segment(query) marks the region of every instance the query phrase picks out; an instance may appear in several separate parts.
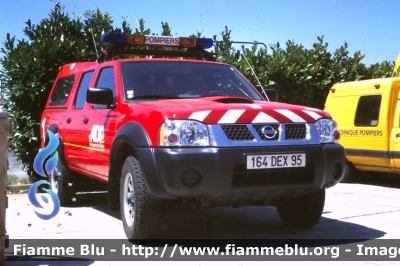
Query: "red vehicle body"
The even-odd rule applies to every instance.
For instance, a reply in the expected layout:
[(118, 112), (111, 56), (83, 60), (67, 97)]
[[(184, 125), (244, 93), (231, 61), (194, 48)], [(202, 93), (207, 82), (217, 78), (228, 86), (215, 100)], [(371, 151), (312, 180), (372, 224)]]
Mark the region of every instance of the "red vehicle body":
[(138, 58), (134, 59), (116, 59), (100, 63), (90, 62), (67, 64), (60, 69), (42, 116), (41, 125), (41, 137), (42, 147), (46, 146), (46, 133), (49, 129), (59, 137), (59, 162), (50, 177), (53, 191), (57, 192), (62, 204), (67, 204), (75, 191), (66, 183), (77, 182), (84, 176), (108, 183), (109, 205), (115, 209), (120, 208), (125, 231), (128, 238), (147, 238), (153, 236), (157, 229), (159, 213), (163, 211), (166, 201), (180, 199), (196, 207), (256, 205), (276, 205), (283, 221), (292, 226), (310, 226), (318, 222), (323, 210), (325, 188), (335, 185), (343, 178), (345, 166), (344, 148), (337, 143), (336, 124), (326, 112), (312, 108), (268, 101), (242, 74), (229, 65), (208, 60), (186, 59)]

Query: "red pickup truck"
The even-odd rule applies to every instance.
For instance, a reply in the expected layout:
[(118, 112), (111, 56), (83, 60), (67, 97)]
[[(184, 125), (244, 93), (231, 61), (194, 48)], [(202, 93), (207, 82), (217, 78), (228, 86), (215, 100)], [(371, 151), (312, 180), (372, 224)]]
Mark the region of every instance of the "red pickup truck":
[[(170, 200), (179, 200), (197, 209), (218, 206), (275, 205), (283, 221), (292, 227), (308, 227), (317, 223), (322, 214), (325, 197), (325, 189), (334, 186), (343, 178), (346, 161), (343, 147), (337, 143), (339, 136), (335, 121), (324, 111), (312, 108), (269, 101), (264, 91), (259, 92), (240, 72), (230, 65), (216, 62), (214, 54), (205, 50), (212, 47), (214, 41), (204, 38), (200, 39), (164, 36), (127, 35), (110, 33), (102, 35), (102, 41), (108, 46), (96, 62), (79, 62), (61, 66), (41, 119), (41, 136), (42, 148), (46, 145), (48, 129), (59, 138), (57, 166), (49, 176), (52, 190), (56, 192), (62, 205), (69, 204), (76, 190), (67, 184), (78, 183), (84, 176), (107, 183), (109, 204), (114, 209), (121, 208), (121, 216), (126, 236), (131, 239), (140, 239), (153, 237), (157, 231), (160, 214)], [(138, 55), (142, 57), (118, 59), (121, 54)]]

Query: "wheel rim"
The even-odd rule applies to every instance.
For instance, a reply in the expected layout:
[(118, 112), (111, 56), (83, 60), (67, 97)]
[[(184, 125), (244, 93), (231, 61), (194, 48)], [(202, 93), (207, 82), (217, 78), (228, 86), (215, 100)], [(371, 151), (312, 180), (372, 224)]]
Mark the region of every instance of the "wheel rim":
[(50, 185), (51, 190), (57, 194), (58, 194), (59, 182), (59, 180), (61, 173), (59, 172), (57, 167), (55, 167), (51, 173), (50, 176)]
[(132, 226), (134, 222), (135, 212), (135, 205), (134, 188), (133, 179), (131, 174), (127, 173), (124, 179), (123, 200), (123, 204), (125, 220), (128, 226)]

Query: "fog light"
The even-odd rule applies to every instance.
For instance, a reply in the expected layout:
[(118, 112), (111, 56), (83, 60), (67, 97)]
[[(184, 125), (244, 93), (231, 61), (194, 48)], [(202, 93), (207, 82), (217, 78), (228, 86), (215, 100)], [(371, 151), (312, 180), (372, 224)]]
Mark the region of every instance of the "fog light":
[(190, 170), (186, 170), (182, 175), (182, 182), (185, 186), (189, 187), (193, 187), (199, 184), (201, 180), (201, 177), (197, 171), (192, 169), (188, 169)]
[(338, 162), (337, 162), (333, 165), (332, 170), (332, 177), (335, 179), (337, 179), (342, 175), (343, 169), (342, 165)]

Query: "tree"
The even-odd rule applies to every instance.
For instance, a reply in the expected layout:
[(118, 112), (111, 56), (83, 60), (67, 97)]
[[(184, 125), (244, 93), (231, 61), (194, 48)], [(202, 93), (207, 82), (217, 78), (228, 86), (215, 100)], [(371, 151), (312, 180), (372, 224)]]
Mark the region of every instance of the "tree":
[[(350, 57), (348, 49), (348, 44), (346, 43), (332, 53), (328, 51), (328, 43), (324, 41), (324, 36), (316, 38), (319, 41), (312, 45), (312, 49), (307, 49), (302, 45), (290, 40), (286, 42), (286, 47), (282, 47), (280, 43), (272, 44), (267, 48), (259, 48), (256, 41), (251, 48), (241, 47), (241, 53), (233, 48), (230, 36), (231, 31), (226, 27), (224, 31), (220, 34), (223, 39), (215, 44), (215, 50), (217, 54), (217, 60), (232, 64), (240, 70), (254, 84), (259, 87), (258, 79), (263, 88), (268, 87), (276, 89), (278, 92), (280, 101), (288, 103), (310, 106), (323, 109), (326, 97), (330, 89), (335, 83), (349, 81), (353, 81), (373, 78), (394, 76), (393, 71), (394, 62), (391, 63), (386, 61), (372, 65), (368, 67), (361, 63), (364, 57), (359, 50)], [(257, 78), (254, 75), (247, 61), (255, 71)], [(214, 40), (217, 40), (217, 36), (214, 36)], [(243, 56), (245, 60), (241, 60)]]
[(30, 20), (26, 21), (26, 26), (23, 31), (28, 40), (23, 39), (18, 41), (8, 33), (0, 51), (5, 55), (0, 59), (3, 69), (1, 74), (4, 78), (8, 97), (3, 106), (9, 112), (14, 126), (13, 131), (14, 137), (10, 140), (16, 156), (23, 164), (29, 176), (34, 177), (33, 162), (40, 146), (40, 118), (59, 67), (68, 63), (80, 61), (93, 61), (98, 57), (94, 48), (93, 38), (95, 42), (95, 46), (99, 48), (100, 33), (109, 31), (124, 32), (132, 32), (125, 20), (121, 29), (113, 27), (111, 17), (108, 13), (103, 13), (98, 9), (94, 11), (89, 11), (80, 17), (71, 19), (64, 6), (56, 4), (49, 17), (44, 19), (37, 25), (32, 24)]

